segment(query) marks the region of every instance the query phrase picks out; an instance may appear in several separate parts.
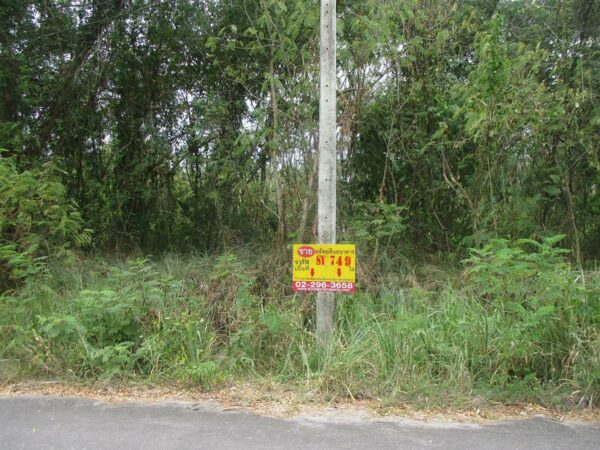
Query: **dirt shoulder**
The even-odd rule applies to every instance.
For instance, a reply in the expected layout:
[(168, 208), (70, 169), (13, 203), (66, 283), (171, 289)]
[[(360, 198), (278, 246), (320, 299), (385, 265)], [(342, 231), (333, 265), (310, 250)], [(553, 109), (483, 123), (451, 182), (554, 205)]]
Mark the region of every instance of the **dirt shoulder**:
[(583, 408), (566, 412), (546, 408), (531, 404), (476, 406), (460, 409), (440, 408), (425, 408), (421, 405), (404, 404), (388, 407), (378, 400), (362, 400), (334, 399), (327, 401), (314, 392), (306, 391), (301, 393), (275, 384), (256, 384), (244, 383), (208, 392), (193, 388), (183, 388), (179, 386), (124, 383), (97, 383), (86, 385), (68, 383), (56, 381), (27, 381), (18, 383), (0, 385), (0, 395), (5, 396), (31, 395), (87, 398), (109, 403), (133, 403), (182, 402), (206, 405), (211, 403), (214, 407), (224, 410), (237, 410), (250, 411), (263, 416), (284, 418), (304, 416), (317, 417), (321, 416), (331, 420), (381, 420), (410, 419), (428, 421), (447, 421), (467, 423), (488, 423), (503, 420), (525, 419), (535, 417), (544, 417), (559, 421), (574, 422), (600, 423), (600, 410)]

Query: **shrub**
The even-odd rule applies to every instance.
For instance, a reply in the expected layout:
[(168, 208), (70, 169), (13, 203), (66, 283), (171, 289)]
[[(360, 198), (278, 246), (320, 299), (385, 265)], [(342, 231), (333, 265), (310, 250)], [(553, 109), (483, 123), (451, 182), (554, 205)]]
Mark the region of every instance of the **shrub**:
[(67, 199), (65, 188), (59, 180), (59, 173), (56, 167), (49, 163), (38, 169), (19, 170), (13, 158), (3, 158), (0, 152), (0, 293), (17, 285), (20, 280), (40, 272), (45, 266), (45, 258), (54, 253), (60, 253), (71, 244), (84, 245), (91, 243), (91, 231), (84, 229), (83, 220), (75, 204)]

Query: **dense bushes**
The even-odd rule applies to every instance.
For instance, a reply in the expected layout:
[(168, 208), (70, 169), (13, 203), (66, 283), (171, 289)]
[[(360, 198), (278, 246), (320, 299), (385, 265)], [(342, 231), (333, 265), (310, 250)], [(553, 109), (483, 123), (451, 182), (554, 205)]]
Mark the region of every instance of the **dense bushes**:
[[(396, 276), (398, 283), (339, 299), (336, 337), (331, 351), (323, 354), (314, 346), (314, 311), (311, 299), (260, 287), (265, 265), (241, 253), (228, 253), (216, 259), (164, 257), (161, 261), (135, 260), (111, 263), (86, 259), (75, 265), (52, 267), (48, 285), (23, 288), (18, 296), (2, 298), (0, 317), (0, 358), (22, 359), (24, 376), (70, 376), (76, 379), (112, 379), (179, 380), (187, 384), (209, 387), (230, 380), (269, 377), (300, 387), (308, 385), (331, 397), (380, 398), (389, 403), (407, 400), (464, 404), (473, 397), (505, 401), (538, 401), (549, 405), (574, 392), (593, 400), (600, 392), (600, 306), (597, 302), (600, 284), (597, 273), (582, 274), (565, 263), (553, 240), (543, 242), (523, 241), (515, 243), (498, 240), (471, 254), (462, 275), (442, 277), (428, 289), (417, 280)], [(281, 266), (280, 278), (290, 277)]]
[(67, 198), (64, 186), (60, 183), (60, 173), (54, 165), (49, 163), (38, 169), (19, 170), (13, 158), (3, 158), (0, 152), (0, 293), (8, 288), (16, 286), (17, 282), (42, 270), (46, 259), (51, 253), (58, 254), (71, 244), (80, 245), (89, 244), (91, 240), (90, 230), (83, 230), (83, 221), (74, 203)]

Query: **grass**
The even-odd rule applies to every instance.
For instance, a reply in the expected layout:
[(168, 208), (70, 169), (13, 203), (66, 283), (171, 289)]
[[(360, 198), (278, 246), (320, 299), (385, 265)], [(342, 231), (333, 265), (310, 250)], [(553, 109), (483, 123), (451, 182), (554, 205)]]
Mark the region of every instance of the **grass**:
[(313, 297), (293, 294), (286, 260), (267, 257), (259, 260), (250, 252), (241, 250), (214, 257), (168, 255), (161, 258), (112, 260), (87, 256), (51, 263), (44, 275), (28, 282), (19, 289), (0, 298), (0, 360), (20, 361), (19, 378), (78, 380), (129, 381), (152, 383), (175, 382), (208, 390), (249, 380), (271, 380), (298, 390), (316, 390), (326, 398), (377, 399), (388, 406), (409, 402), (419, 405), (466, 406), (476, 397), (480, 402), (533, 402), (546, 406), (572, 407), (582, 399), (593, 406), (600, 393), (600, 334), (599, 273), (580, 274), (565, 263), (552, 243), (533, 244), (498, 241), (471, 255), (461, 270), (410, 268), (404, 262), (400, 272), (389, 266), (384, 277), (367, 277), (356, 295), (339, 297), (335, 338), (331, 348), (325, 352), (315, 347)]

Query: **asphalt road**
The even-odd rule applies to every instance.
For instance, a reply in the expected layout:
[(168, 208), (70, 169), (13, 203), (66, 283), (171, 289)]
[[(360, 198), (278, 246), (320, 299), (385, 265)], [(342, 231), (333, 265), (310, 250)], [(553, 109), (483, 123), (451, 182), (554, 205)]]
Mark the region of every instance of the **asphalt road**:
[(600, 424), (566, 424), (542, 418), (488, 425), (475, 425), (407, 420), (368, 420), (363, 418), (336, 420), (319, 417), (279, 419), (258, 416), (249, 412), (228, 411), (206, 404), (178, 403), (136, 404), (111, 404), (76, 398), (34, 397), (0, 397), (0, 449), (188, 449), (197, 448), (220, 449), (383, 449), (390, 448), (413, 449), (600, 449)]

